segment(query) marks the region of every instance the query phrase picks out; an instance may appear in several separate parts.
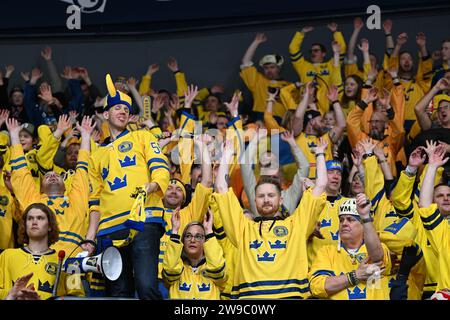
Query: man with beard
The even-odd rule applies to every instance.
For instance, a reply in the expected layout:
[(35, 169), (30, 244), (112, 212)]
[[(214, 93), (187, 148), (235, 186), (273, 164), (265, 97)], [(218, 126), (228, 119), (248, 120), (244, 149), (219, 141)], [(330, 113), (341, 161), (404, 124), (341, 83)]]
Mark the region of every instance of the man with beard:
[[(414, 61), (411, 53), (406, 51), (400, 52), (401, 48), (406, 42), (408, 38), (406, 33), (403, 33), (398, 36), (395, 48), (391, 57), (391, 65), (398, 65), (398, 78), (403, 87), (403, 90), (405, 98), (405, 121), (404, 125), (407, 136), (412, 126), (416, 120), (416, 116), (414, 112), (414, 107), (424, 95), (424, 94), (430, 90), (432, 75), (432, 61), (431, 57), (428, 53), (426, 46), (426, 38), (423, 32), (417, 34), (416, 39), (420, 54), (420, 59), (416, 74), (414, 74)], [(393, 80), (396, 80), (397, 75), (393, 74)]]
[(76, 168), (76, 172), (73, 178), (70, 192), (66, 193), (66, 190), (63, 178), (54, 171), (47, 172), (42, 179), (40, 192), (35, 186), (30, 170), (27, 166), (22, 146), (20, 143), (19, 134), (22, 128), (15, 119), (7, 119), (7, 125), (11, 138), (11, 161), (12, 167), (11, 182), (14, 193), (22, 211), (32, 203), (43, 203), (47, 205), (55, 212), (60, 231), (59, 234), (59, 240), (51, 247), (58, 251), (62, 248), (68, 254), (74, 250), (79, 242), (83, 240), (86, 233), (86, 213), (88, 209), (89, 190), (88, 169), (88, 163), (90, 151), (90, 137), (94, 127), (91, 123), (91, 118), (84, 117), (82, 124), (76, 125), (82, 137)]
[[(320, 138), (322, 138), (326, 140), (328, 144), (325, 154), (326, 160), (333, 160), (333, 144), (338, 142), (344, 131), (346, 126), (345, 116), (338, 100), (338, 93), (337, 88), (333, 86), (328, 92), (327, 96), (335, 114), (336, 123), (331, 130), (327, 129), (323, 122), (323, 118), (320, 112), (316, 110), (306, 110), (307, 106), (304, 98), (297, 108), (295, 116), (294, 133), (296, 136), (296, 142), (310, 163), (309, 179), (315, 179), (316, 168), (315, 149)], [(307, 84), (307, 90), (311, 90), (311, 84)]]
[[(371, 88), (366, 95), (355, 107), (349, 114), (347, 118), (348, 138), (353, 149), (358, 142), (370, 138), (383, 149), (386, 156), (386, 160), (390, 167), (395, 178), (397, 172), (395, 163), (398, 151), (402, 148), (405, 133), (403, 128), (400, 124), (398, 117), (393, 117), (393, 109), (390, 105), (389, 95), (385, 91), (385, 95), (382, 99), (375, 88)], [(376, 101), (379, 108), (373, 111), (369, 121), (368, 133), (363, 131), (364, 124), (361, 123), (361, 118), (369, 104), (375, 103)], [(389, 134), (384, 133), (389, 125)], [(368, 156), (374, 155), (373, 153), (366, 155)]]
[(231, 299), (251, 299), (306, 298), (310, 296), (309, 287), (307, 276), (308, 270), (306, 241), (313, 231), (316, 220), (325, 205), (326, 199), (324, 191), (327, 184), (326, 168), (324, 154), (328, 143), (322, 138), (316, 147), (317, 165), (317, 174), (316, 185), (304, 192), (300, 203), (294, 213), (286, 218), (281, 217), (279, 209), (282, 203), (281, 189), (278, 181), (271, 178), (262, 178), (255, 187), (255, 202), (258, 212), (261, 216), (251, 220), (246, 217), (240, 204), (232, 189), (228, 187), (228, 179), (229, 167), (235, 151), (232, 143), (226, 143), (220, 164), (215, 185), (217, 193), (213, 193), (211, 201), (215, 203), (223, 223), (224, 229), (227, 237), (238, 252), (234, 264), (233, 288), (231, 294)]

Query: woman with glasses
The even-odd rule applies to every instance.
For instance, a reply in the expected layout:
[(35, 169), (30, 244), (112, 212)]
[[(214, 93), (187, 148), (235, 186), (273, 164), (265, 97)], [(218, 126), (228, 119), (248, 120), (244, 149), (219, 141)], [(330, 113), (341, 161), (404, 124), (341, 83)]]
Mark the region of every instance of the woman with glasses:
[(166, 285), (169, 289), (169, 299), (187, 299), (220, 300), (220, 291), (223, 287), (227, 278), (223, 251), (216, 238), (213, 232), (213, 215), (211, 211), (205, 215), (203, 224), (195, 221), (187, 224), (180, 238), (180, 216), (179, 207), (172, 213), (172, 233), (168, 243), (163, 262), (163, 278)]

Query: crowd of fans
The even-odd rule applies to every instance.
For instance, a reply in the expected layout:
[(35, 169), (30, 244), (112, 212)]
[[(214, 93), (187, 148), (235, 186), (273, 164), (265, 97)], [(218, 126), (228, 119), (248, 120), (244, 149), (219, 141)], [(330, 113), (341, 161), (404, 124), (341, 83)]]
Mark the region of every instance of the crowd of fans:
[[(0, 298), (5, 299), (45, 299), (56, 295), (132, 297), (143, 299), (366, 299), (447, 299), (450, 288), (450, 175), (447, 155), (450, 149), (450, 39), (443, 40), (440, 52), (428, 52), (426, 34), (419, 32), (415, 37), (419, 54), (401, 50), (408, 39), (406, 32), (393, 37), (393, 21), (384, 20), (385, 52), (382, 59), (371, 54), (369, 40), (357, 38), (365, 24), (357, 17), (348, 44), (335, 22), (326, 25), (332, 34), (332, 59), (325, 60), (328, 45), (316, 42), (307, 51), (302, 44), (304, 38), (311, 36), (312, 27), (305, 27), (294, 34), (289, 47), (290, 59), (299, 79), (294, 83), (281, 79), (280, 72), (288, 63), (278, 54), (265, 55), (255, 67), (253, 60), (259, 45), (267, 41), (265, 34), (258, 33), (242, 58), (240, 75), (253, 99), (246, 102), (238, 89), (227, 99), (222, 85), (199, 89), (181, 70), (176, 59), (170, 57), (167, 66), (175, 77), (176, 92), (152, 88), (152, 78), (157, 76), (159, 65), (151, 65), (139, 81), (133, 78), (106, 76), (107, 94), (102, 94), (90, 79), (87, 68), (66, 66), (60, 75), (48, 47), (41, 52), (46, 68), (21, 73), (25, 85), (12, 87), (8, 81), (15, 69), (11, 64), (0, 76), (0, 168)], [(60, 250), (67, 256), (100, 254), (115, 245), (122, 256), (122, 275), (115, 281), (99, 273), (71, 273), (65, 267), (60, 282), (56, 282)], [(357, 60), (356, 46), (361, 53), (362, 61)]]

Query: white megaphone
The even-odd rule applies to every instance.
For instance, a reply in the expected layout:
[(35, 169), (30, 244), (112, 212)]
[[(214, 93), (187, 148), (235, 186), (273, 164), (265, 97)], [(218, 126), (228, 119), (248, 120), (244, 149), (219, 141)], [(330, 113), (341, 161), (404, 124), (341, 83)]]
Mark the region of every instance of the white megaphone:
[(98, 255), (90, 257), (81, 257), (67, 258), (64, 263), (64, 271), (69, 274), (78, 273), (82, 273), (91, 272), (100, 273), (110, 281), (114, 281), (118, 279), (121, 274), (122, 270), (122, 259), (120, 253), (118, 249), (114, 247), (108, 247), (104, 252)]

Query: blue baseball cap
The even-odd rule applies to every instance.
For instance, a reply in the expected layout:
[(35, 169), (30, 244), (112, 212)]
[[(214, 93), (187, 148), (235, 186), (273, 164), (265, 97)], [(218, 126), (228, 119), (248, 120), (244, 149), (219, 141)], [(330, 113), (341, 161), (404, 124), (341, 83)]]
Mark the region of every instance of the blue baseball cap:
[(326, 169), (329, 170), (336, 170), (343, 171), (343, 167), (341, 162), (336, 160), (330, 160), (326, 162)]

